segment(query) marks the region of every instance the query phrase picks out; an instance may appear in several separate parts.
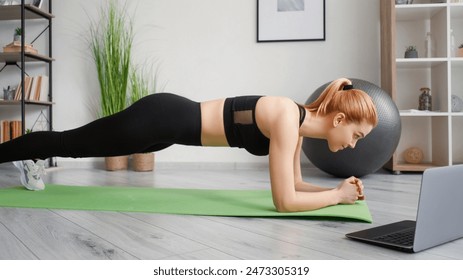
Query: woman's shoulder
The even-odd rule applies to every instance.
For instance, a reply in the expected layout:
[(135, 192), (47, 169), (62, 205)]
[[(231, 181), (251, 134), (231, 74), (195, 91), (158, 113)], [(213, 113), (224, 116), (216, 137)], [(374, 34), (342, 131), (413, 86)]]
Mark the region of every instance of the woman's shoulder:
[(297, 126), (299, 118), (299, 110), (296, 103), (291, 99), (287, 97), (265, 96), (258, 101), (256, 108), (256, 114), (257, 122), (264, 125), (267, 131), (269, 131), (276, 127), (276, 124), (282, 125), (288, 128), (293, 126), (294, 123)]
[(287, 97), (279, 96), (263, 96), (259, 101), (263, 106), (267, 107), (271, 107), (271, 109), (276, 110), (281, 110), (294, 109), (294, 108), (296, 104), (293, 100)]

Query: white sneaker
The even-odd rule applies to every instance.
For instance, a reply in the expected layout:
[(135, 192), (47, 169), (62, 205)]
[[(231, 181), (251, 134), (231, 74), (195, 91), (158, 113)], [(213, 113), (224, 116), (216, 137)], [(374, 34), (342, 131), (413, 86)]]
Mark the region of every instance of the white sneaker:
[(21, 174), (20, 177), (21, 182), (27, 189), (36, 191), (38, 190), (42, 190), (46, 187), (41, 177), (41, 175), (45, 174), (44, 161), (40, 160), (35, 163), (31, 160), (26, 160), (24, 161), (15, 161), (14, 164), (19, 170)]

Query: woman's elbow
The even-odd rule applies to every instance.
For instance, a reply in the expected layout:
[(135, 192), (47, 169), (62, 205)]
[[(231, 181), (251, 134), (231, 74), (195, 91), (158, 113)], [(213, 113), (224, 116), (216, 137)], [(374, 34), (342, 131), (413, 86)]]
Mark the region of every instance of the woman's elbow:
[(297, 211), (294, 206), (294, 203), (291, 201), (287, 199), (281, 199), (283, 200), (274, 201), (274, 205), (277, 211), (278, 212), (282, 213), (295, 212)]
[(309, 211), (315, 210), (326, 206), (324, 205), (312, 204), (308, 202), (304, 203), (301, 201), (295, 198), (294, 199), (290, 199), (286, 198), (287, 199), (275, 200), (274, 201), (274, 205), (276, 209), (277, 212), (284, 213), (294, 212)]

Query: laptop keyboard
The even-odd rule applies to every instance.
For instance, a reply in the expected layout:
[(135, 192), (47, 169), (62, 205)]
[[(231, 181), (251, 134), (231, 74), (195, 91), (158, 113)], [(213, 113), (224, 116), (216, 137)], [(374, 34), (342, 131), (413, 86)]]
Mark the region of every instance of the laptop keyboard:
[(414, 241), (415, 228), (410, 228), (402, 231), (392, 233), (376, 237), (377, 238), (373, 238), (378, 241), (407, 246), (412, 246)]

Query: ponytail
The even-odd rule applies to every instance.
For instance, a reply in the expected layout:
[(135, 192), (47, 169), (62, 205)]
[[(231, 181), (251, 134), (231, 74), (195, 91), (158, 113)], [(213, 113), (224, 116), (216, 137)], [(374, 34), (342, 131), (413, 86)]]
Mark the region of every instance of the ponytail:
[(319, 115), (324, 116), (334, 112), (341, 112), (345, 114), (347, 121), (350, 121), (358, 123), (365, 121), (371, 125), (376, 126), (378, 122), (376, 108), (371, 97), (361, 90), (353, 88), (351, 81), (345, 78), (340, 78), (330, 83), (317, 99), (305, 107), (310, 111), (315, 112)]

